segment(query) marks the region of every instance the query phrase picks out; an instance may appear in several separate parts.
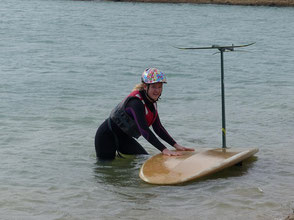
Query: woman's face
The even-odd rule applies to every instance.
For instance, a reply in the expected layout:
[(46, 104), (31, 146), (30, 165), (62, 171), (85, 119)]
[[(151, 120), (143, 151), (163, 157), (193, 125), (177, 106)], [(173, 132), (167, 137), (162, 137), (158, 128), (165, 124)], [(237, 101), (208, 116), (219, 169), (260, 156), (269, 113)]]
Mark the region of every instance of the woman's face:
[(144, 87), (144, 88), (147, 93), (147, 90), (148, 90), (148, 96), (154, 100), (157, 100), (160, 96), (162, 92), (163, 87), (163, 83), (159, 82), (158, 83), (150, 84), (149, 89), (149, 90), (146, 88), (148, 88), (146, 84)]

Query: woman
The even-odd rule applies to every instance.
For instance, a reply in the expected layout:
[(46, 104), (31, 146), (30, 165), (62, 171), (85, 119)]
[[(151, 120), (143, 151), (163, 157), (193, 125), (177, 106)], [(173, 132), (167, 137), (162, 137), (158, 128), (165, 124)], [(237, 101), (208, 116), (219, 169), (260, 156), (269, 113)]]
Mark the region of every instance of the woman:
[(142, 83), (136, 86), (132, 92), (112, 111), (109, 118), (104, 121), (97, 131), (95, 139), (95, 144), (96, 154), (99, 159), (115, 159), (116, 152), (126, 154), (148, 154), (144, 148), (134, 139), (142, 135), (145, 139), (165, 155), (172, 156), (177, 156), (182, 154), (176, 151), (171, 151), (163, 145), (149, 128), (152, 124), (153, 129), (158, 136), (179, 151), (193, 151), (194, 149), (184, 147), (176, 143), (176, 142), (168, 133), (161, 124), (157, 109), (157, 102), (161, 95), (163, 87), (163, 83), (166, 83), (166, 77), (162, 72), (155, 68), (149, 68), (144, 71), (141, 78)]

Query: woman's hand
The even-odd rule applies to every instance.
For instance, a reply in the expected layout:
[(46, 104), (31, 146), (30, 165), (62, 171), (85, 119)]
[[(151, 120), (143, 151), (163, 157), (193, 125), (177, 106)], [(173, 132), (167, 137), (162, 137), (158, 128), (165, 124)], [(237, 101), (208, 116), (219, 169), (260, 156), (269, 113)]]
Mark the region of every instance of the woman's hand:
[(166, 148), (166, 150), (165, 148), (162, 152), (163, 155), (170, 156), (179, 156), (183, 154), (180, 152), (174, 151), (170, 151), (170, 150)]
[(187, 148), (180, 145), (176, 143), (177, 144), (174, 144), (173, 148), (174, 146), (176, 150), (181, 151), (194, 151), (194, 149), (192, 148)]
[(174, 146), (177, 151), (176, 151), (171, 151), (168, 149), (167, 148), (162, 151), (162, 154), (168, 156), (179, 156), (183, 154), (181, 152), (177, 152), (180, 151), (194, 151), (194, 149), (192, 148), (187, 148), (182, 146), (178, 144), (174, 144)]

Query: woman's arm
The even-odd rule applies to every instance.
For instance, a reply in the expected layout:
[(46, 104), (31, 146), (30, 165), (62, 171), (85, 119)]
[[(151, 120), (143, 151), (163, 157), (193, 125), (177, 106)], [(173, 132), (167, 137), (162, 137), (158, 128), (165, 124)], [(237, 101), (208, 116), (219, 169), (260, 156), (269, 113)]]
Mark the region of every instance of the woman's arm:
[(172, 146), (173, 146), (177, 143), (176, 142), (169, 134), (166, 130), (161, 123), (160, 119), (158, 115), (158, 113), (156, 119), (153, 124), (153, 126), (152, 124), (153, 129), (158, 136), (162, 139), (168, 143)]
[(158, 140), (158, 139), (154, 134), (149, 128), (145, 117), (145, 108), (143, 104), (139, 99), (135, 98), (129, 101), (126, 106), (126, 111), (134, 120), (137, 125), (140, 132), (145, 139), (151, 144), (159, 150), (162, 151), (167, 148)]
[[(165, 129), (161, 123), (159, 116), (157, 114), (157, 117), (153, 125), (153, 128), (156, 134), (172, 146), (177, 150), (180, 151), (193, 151), (195, 150), (191, 148), (187, 148), (182, 146), (178, 144), (174, 140)], [(166, 151), (166, 155), (172, 154), (171, 153), (171, 152)]]

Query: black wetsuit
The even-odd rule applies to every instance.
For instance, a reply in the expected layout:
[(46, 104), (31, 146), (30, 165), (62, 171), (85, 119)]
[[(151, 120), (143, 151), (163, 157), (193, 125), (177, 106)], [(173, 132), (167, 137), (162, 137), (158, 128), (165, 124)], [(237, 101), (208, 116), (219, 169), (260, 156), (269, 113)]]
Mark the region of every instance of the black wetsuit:
[[(96, 135), (95, 140), (95, 144), (96, 154), (99, 159), (114, 159), (116, 155), (116, 151), (125, 154), (148, 154), (144, 148), (132, 137), (124, 133), (113, 121), (106, 119), (101, 125), (98, 129)], [(134, 98), (129, 100), (127, 104), (125, 109), (128, 114), (132, 117), (137, 125), (140, 132), (143, 137), (160, 151), (164, 150), (166, 147), (163, 145), (149, 128), (145, 116), (145, 107), (141, 100)], [(164, 128), (161, 123), (157, 113), (157, 117), (152, 125), (153, 129), (157, 135), (165, 141), (172, 146), (176, 143), (173, 139)], [(152, 102), (147, 99), (144, 92), (140, 92), (140, 93), (149, 109), (154, 113), (156, 111)], [(107, 124), (110, 123), (111, 127), (112, 128)]]

